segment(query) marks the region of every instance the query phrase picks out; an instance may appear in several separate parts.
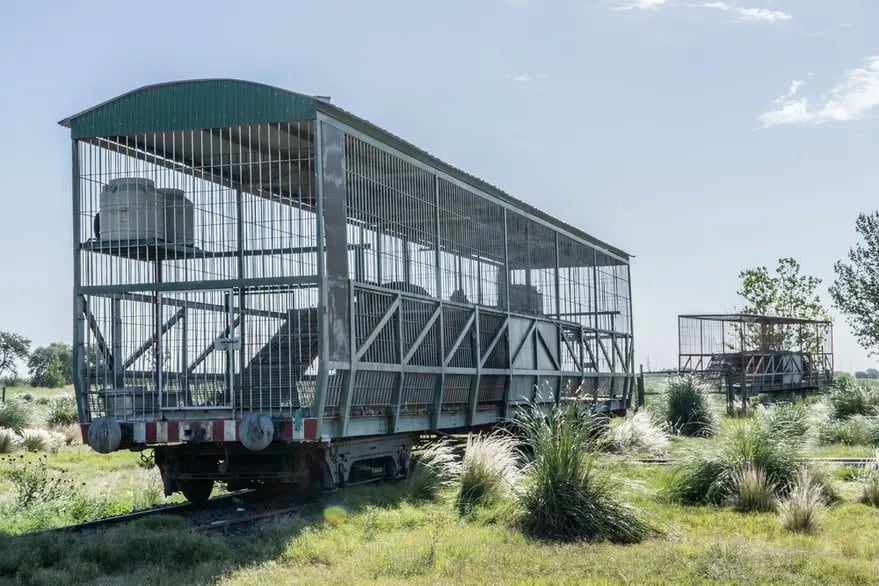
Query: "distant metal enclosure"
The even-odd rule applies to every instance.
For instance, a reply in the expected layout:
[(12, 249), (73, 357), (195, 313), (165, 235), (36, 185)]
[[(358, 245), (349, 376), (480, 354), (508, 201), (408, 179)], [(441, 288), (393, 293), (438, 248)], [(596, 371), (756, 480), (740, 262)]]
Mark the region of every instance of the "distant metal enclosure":
[(679, 315), (679, 371), (702, 374), (731, 393), (740, 394), (744, 389), (744, 397), (761, 393), (822, 391), (831, 382), (833, 373), (833, 356), (832, 325), (830, 321), (741, 314), (724, 315)]
[[(299, 428), (310, 419), (314, 437), (332, 438), (468, 426), (499, 421), (524, 401), (551, 402), (572, 395), (618, 410), (626, 407), (633, 388), (633, 346), (628, 255), (450, 166), (381, 129), (321, 100), (257, 84), (227, 80), (205, 80), (145, 87), (62, 121), (72, 131), (75, 383), (83, 422), (107, 415), (121, 422), (154, 421), (234, 420), (257, 410)], [(109, 183), (124, 178), (145, 179), (126, 201), (107, 199)], [(101, 235), (102, 193), (104, 210), (112, 210), (114, 232)]]

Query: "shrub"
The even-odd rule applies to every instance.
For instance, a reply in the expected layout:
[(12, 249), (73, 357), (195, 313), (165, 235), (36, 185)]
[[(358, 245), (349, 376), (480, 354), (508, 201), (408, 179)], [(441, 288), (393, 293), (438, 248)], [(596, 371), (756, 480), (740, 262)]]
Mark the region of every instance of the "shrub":
[(15, 399), (25, 402), (30, 403), (34, 401), (34, 395), (31, 393), (25, 393), (16, 396)]
[(617, 487), (597, 467), (591, 415), (584, 409), (576, 407), (556, 407), (548, 417), (535, 408), (523, 414), (519, 421), (531, 459), (527, 466), (524, 485), (517, 498), (520, 510), (519, 523), (526, 534), (542, 539), (563, 540), (582, 539), (620, 543), (636, 543), (658, 532), (645, 520), (641, 511), (619, 500)]
[(489, 435), (472, 434), (468, 436), (458, 478), (459, 491), (456, 503), (460, 514), (468, 514), (477, 506), (491, 504), (510, 494), (519, 476), (517, 455), (515, 438), (505, 432), (496, 432)]
[(770, 407), (761, 407), (757, 408), (758, 417), (762, 419), (769, 431), (774, 434), (781, 435), (788, 438), (803, 438), (809, 430), (808, 416), (809, 412), (807, 406), (803, 403), (778, 403)]
[(613, 451), (626, 454), (640, 454), (663, 455), (667, 451), (669, 444), (666, 426), (658, 422), (654, 416), (646, 410), (640, 410), (631, 417), (625, 419), (616, 425), (611, 427), (607, 436), (607, 448)]
[(78, 415), (75, 401), (71, 398), (67, 397), (63, 397), (52, 401), (47, 419), (48, 425), (53, 428), (78, 423)]
[(25, 450), (31, 452), (37, 452), (46, 451), (57, 452), (63, 440), (63, 436), (49, 432), (45, 430), (36, 428), (38, 429), (25, 429), (21, 434), (21, 438), (20, 443)]
[(830, 420), (819, 428), (818, 438), (820, 443), (827, 444), (860, 445), (869, 446), (879, 446), (879, 418), (856, 415), (844, 420)]
[(29, 424), (30, 420), (30, 409), (27, 404), (17, 400), (13, 400), (5, 403), (0, 403), (0, 427), (11, 430), (20, 435)]
[(863, 385), (857, 383), (850, 379), (842, 378), (834, 380), (831, 386), (831, 400), (834, 417), (838, 419), (844, 419), (856, 415), (873, 415), (879, 402), (879, 397), (876, 392), (869, 389)]
[[(664, 494), (672, 500), (684, 504), (720, 504), (731, 499), (734, 495), (736, 475), (747, 467), (757, 468), (765, 475), (768, 485), (772, 487), (776, 496), (786, 496), (793, 486), (799, 473), (806, 469), (806, 462), (799, 450), (793, 443), (785, 438), (775, 437), (765, 424), (758, 418), (735, 421), (719, 440), (719, 451), (709, 454), (705, 453), (695, 455), (674, 469), (668, 479)], [(828, 501), (836, 498), (827, 478), (816, 476), (816, 482), (820, 482), (822, 493)]]
[(674, 380), (669, 384), (666, 393), (666, 421), (670, 428), (680, 435), (691, 436), (706, 436), (713, 435), (713, 426), (714, 418), (702, 387), (696, 378), (691, 375), (685, 375)]
[(70, 424), (72, 425), (67, 425), (60, 429), (60, 433), (63, 437), (65, 446), (70, 446), (79, 444), (82, 440), (82, 434), (80, 426), (77, 424)]
[(11, 430), (0, 428), (0, 454), (5, 454), (13, 452), (17, 446), (17, 438), (15, 433)]
[(407, 486), (409, 497), (415, 500), (431, 500), (435, 498), (442, 487), (452, 485), (460, 476), (460, 462), (455, 453), (454, 447), (448, 440), (440, 440), (423, 450), (413, 458), (410, 474), (407, 480)]
[(857, 480), (862, 483), (860, 493), (857, 499), (859, 503), (874, 507), (879, 507), (879, 450), (877, 450), (873, 461), (864, 464), (859, 472)]
[(806, 470), (800, 470), (791, 489), (786, 497), (779, 501), (777, 506), (782, 525), (790, 531), (809, 532), (814, 529), (821, 514), (827, 508), (822, 484)]
[(772, 510), (774, 503), (775, 487), (768, 479), (765, 473), (759, 468), (750, 464), (746, 464), (733, 475), (731, 490), (730, 503), (735, 510), (741, 512), (764, 512)]
[(76, 495), (76, 487), (65, 471), (49, 469), (44, 456), (35, 460), (24, 460), (10, 456), (0, 461), (5, 467), (0, 471), (0, 475), (10, 480), (14, 487), (17, 505), (24, 508), (37, 504), (50, 504), (62, 506), (70, 503)]

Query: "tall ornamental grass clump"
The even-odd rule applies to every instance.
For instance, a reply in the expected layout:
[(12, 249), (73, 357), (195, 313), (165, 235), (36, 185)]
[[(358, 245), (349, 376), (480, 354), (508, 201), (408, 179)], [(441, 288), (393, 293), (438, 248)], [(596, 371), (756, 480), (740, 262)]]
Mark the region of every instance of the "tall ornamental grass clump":
[(17, 435), (11, 430), (0, 428), (0, 454), (5, 454), (10, 453), (17, 448)]
[(703, 388), (697, 379), (691, 375), (685, 375), (675, 379), (669, 383), (666, 393), (665, 419), (669, 428), (681, 435), (705, 437), (713, 435), (714, 431), (714, 416)]
[(834, 379), (831, 385), (831, 394), (830, 398), (833, 409), (833, 416), (837, 419), (845, 419), (857, 415), (863, 415), (868, 416), (876, 414), (879, 403), (879, 391), (874, 390), (845, 377)]
[(762, 512), (771, 511), (774, 507), (775, 487), (769, 480), (764, 472), (760, 468), (747, 464), (734, 474), (732, 481), (732, 486), (729, 502), (736, 511), (743, 512)]
[(858, 479), (861, 484), (861, 491), (857, 498), (858, 502), (870, 506), (879, 508), (879, 450), (877, 450), (873, 460), (863, 465), (858, 475)]
[(826, 508), (826, 502), (821, 481), (805, 470), (800, 470), (787, 496), (778, 501), (777, 508), (782, 525), (788, 530), (798, 532), (808, 533), (814, 530), (822, 513)]
[(408, 497), (414, 500), (432, 500), (436, 498), (443, 487), (454, 485), (460, 477), (460, 460), (457, 456), (453, 445), (448, 440), (441, 440), (432, 444), (413, 457), (410, 474), (407, 480)]
[[(759, 418), (735, 421), (718, 439), (719, 448), (711, 452), (696, 453), (672, 471), (665, 488), (665, 494), (670, 500), (688, 505), (709, 504), (719, 505), (735, 499), (736, 481), (737, 475), (746, 468), (759, 469), (765, 476), (766, 481), (773, 489), (773, 497), (785, 497), (793, 486), (799, 473), (807, 469), (807, 463), (796, 443), (773, 433)], [(815, 481), (820, 485), (826, 500), (835, 500), (835, 496), (827, 480), (819, 476)]]
[(17, 434), (21, 434), (30, 424), (30, 408), (25, 402), (17, 400), (11, 400), (4, 403), (0, 403), (0, 428), (5, 428), (11, 430)]
[(511, 495), (519, 477), (518, 457), (516, 439), (504, 430), (487, 435), (481, 434), (470, 434), (467, 439), (464, 455), (460, 464), (460, 472), (457, 479), (459, 490), (456, 502), (460, 514), (469, 514), (478, 506), (490, 505)]
[(530, 459), (526, 467), (523, 485), (517, 496), (520, 526), (526, 534), (540, 539), (569, 541), (581, 539), (619, 543), (636, 543), (658, 532), (645, 519), (641, 511), (620, 500), (618, 489), (596, 465), (593, 415), (582, 407), (557, 407), (547, 416), (534, 407), (522, 415), (518, 422)]
[(792, 439), (805, 437), (809, 431), (809, 410), (806, 404), (801, 402), (791, 402), (787, 403), (777, 403), (771, 406), (759, 406), (756, 413), (771, 433)]
[(630, 417), (624, 419), (615, 425), (611, 426), (605, 439), (606, 448), (611, 451), (624, 454), (645, 454), (660, 456), (666, 453), (670, 445), (666, 425), (647, 410), (642, 409)]
[(827, 421), (819, 427), (818, 434), (819, 443), (827, 445), (831, 444), (856, 445), (879, 447), (879, 417), (871, 417), (860, 415), (855, 415), (843, 420), (832, 419)]

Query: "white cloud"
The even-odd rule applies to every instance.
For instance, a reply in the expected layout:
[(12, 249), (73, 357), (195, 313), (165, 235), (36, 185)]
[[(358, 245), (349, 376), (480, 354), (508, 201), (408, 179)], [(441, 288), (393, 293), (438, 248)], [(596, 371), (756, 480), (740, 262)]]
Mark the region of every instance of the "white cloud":
[(526, 73), (522, 73), (512, 76), (510, 79), (515, 82), (528, 82), (538, 80), (544, 80), (549, 78), (549, 75), (545, 73), (530, 74)]
[(731, 13), (737, 15), (741, 21), (752, 21), (773, 22), (791, 20), (792, 14), (777, 10), (773, 10), (762, 8), (752, 8), (740, 6), (732, 2), (720, 1), (698, 3), (690, 6), (695, 7), (713, 9)]
[(879, 105), (879, 55), (864, 58), (862, 66), (847, 71), (837, 85), (818, 99), (816, 106), (812, 106), (807, 97), (796, 97), (804, 82), (799, 80), (793, 82), (787, 94), (773, 100), (767, 110), (759, 115), (758, 119), (764, 127), (786, 124), (819, 123), (834, 121), (848, 121), (861, 119)]
[(620, 0), (612, 9), (617, 11), (630, 10), (653, 10), (668, 4), (668, 0)]

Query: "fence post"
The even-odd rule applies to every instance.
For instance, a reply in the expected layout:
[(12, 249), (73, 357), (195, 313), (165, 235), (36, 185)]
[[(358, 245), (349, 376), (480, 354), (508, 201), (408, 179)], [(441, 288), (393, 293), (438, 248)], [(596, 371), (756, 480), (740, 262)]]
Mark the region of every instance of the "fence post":
[(6, 387), (4, 384), (2, 387), (2, 402), (5, 403), (6, 401)]
[(640, 375), (637, 382), (637, 391), (636, 407), (635, 412), (644, 407), (645, 399), (645, 393), (644, 378), (643, 365), (639, 365)]

